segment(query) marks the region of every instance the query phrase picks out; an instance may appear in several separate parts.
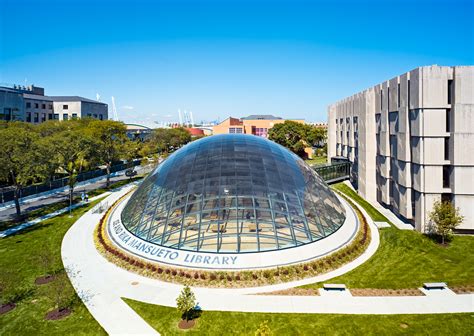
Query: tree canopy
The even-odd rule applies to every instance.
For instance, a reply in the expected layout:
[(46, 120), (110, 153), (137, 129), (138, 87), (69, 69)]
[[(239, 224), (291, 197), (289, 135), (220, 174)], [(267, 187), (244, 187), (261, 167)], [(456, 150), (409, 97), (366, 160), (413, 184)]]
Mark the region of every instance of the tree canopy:
[(326, 137), (325, 130), (314, 126), (293, 121), (287, 120), (283, 123), (274, 125), (269, 132), (269, 139), (285, 147), (302, 157), (305, 156), (304, 148), (311, 147), (323, 141)]
[(454, 207), (451, 202), (443, 202), (438, 200), (433, 204), (433, 208), (429, 216), (430, 220), (433, 222), (435, 231), (442, 239), (442, 244), (444, 244), (446, 239), (450, 236), (454, 229), (462, 223), (464, 217), (460, 215), (460, 211), (459, 208)]

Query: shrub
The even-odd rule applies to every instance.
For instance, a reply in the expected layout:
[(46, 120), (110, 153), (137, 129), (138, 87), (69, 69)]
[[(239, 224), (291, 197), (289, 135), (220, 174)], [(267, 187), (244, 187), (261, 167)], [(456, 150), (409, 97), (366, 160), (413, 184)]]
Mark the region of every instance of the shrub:
[(213, 273), (210, 274), (210, 279), (212, 280), (216, 280), (217, 276), (216, 278), (216, 275)]
[(203, 273), (201, 273), (200, 276), (201, 279), (204, 280), (206, 279), (206, 275)]
[(194, 279), (199, 279), (199, 274), (198, 273), (194, 273)]
[(227, 275), (227, 279), (228, 281), (232, 281), (233, 280), (232, 277), (233, 276)]
[(175, 276), (177, 275), (177, 271), (176, 270), (172, 270), (171, 273), (174, 277)]

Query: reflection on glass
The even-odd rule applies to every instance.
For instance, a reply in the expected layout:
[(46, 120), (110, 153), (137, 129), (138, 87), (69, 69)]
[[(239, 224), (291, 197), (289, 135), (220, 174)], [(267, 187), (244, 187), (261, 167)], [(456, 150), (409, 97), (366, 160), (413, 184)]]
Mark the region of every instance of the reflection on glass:
[(177, 151), (156, 168), (131, 197), (122, 213), (123, 224), (133, 234), (145, 240), (168, 247), (193, 251), (232, 253), (274, 250), (294, 247), (321, 239), (335, 232), (345, 221), (345, 213), (338, 199), (318, 175), (298, 157), (283, 147), (263, 138), (249, 135), (228, 134), (208, 137), (191, 143)]

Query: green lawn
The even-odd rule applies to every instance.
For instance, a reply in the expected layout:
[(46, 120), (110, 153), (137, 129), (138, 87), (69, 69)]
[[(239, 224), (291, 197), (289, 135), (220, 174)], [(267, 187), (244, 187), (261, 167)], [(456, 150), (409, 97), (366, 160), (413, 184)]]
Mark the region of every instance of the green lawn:
[(325, 156), (314, 156), (313, 159), (309, 159), (305, 160), (305, 164), (306, 163), (310, 165), (317, 165), (326, 164), (327, 162), (327, 157)]
[(256, 313), (205, 311), (199, 319), (196, 327), (185, 332), (176, 328), (180, 318), (175, 308), (153, 305), (126, 299), (124, 300), (129, 305), (154, 328), (163, 335), (195, 334), (200, 335), (253, 335), (263, 321), (267, 321), (270, 328), (275, 335), (404, 335), (408, 334), (425, 335), (472, 335), (474, 331), (474, 318), (472, 314), (446, 314), (424, 315), (352, 315), (330, 314), (289, 314), (267, 313)]
[[(474, 285), (474, 254), (470, 251), (474, 251), (474, 236), (454, 236), (449, 246), (443, 247), (427, 236), (414, 231), (400, 230), (393, 226), (379, 230), (380, 234), (380, 245), (374, 256), (356, 269), (330, 281), (334, 283), (343, 283), (352, 288), (389, 288), (393, 289), (406, 288), (418, 288), (425, 282), (443, 281), (452, 286), (461, 285)], [(380, 213), (343, 183), (333, 186), (348, 195), (364, 207), (374, 220), (387, 220)], [(305, 288), (312, 288), (321, 287), (320, 283), (303, 286)]]
[(17, 304), (15, 309), (0, 316), (0, 335), (100, 335), (105, 333), (98, 323), (94, 320), (80, 300), (75, 300), (72, 314), (62, 320), (56, 321), (44, 321), (45, 314), (53, 308), (53, 304), (45, 295), (48, 284), (40, 286), (34, 285), (35, 279), (45, 274), (37, 259), (38, 252), (45, 248), (50, 249), (54, 257), (55, 268), (60, 269), (62, 265), (60, 254), (61, 243), (64, 235), (72, 224), (83, 214), (99, 201), (95, 201), (72, 212), (73, 217), (69, 218), (67, 213), (43, 222), (21, 232), (16, 235), (0, 239), (0, 270), (14, 272), (19, 278), (18, 287), (31, 288), (33, 292)]
[(345, 194), (351, 198), (364, 208), (370, 217), (375, 221), (384, 221), (390, 223), (388, 219), (377, 210), (364, 199), (360, 196), (352, 189), (344, 183), (338, 183), (331, 186), (333, 188)]

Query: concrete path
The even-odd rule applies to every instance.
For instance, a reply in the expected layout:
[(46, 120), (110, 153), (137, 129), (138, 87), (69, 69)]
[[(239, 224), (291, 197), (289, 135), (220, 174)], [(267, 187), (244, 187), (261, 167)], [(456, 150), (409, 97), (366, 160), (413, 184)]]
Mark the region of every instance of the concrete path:
[[(110, 263), (96, 251), (93, 241), (93, 231), (102, 215), (89, 211), (77, 221), (65, 235), (61, 250), (63, 261), (73, 285), (81, 298), (94, 317), (109, 334), (158, 334), (119, 298), (123, 297), (154, 304), (174, 307), (176, 298), (183, 286), (151, 279), (129, 272)], [(426, 296), (412, 297), (354, 297), (349, 293), (325, 292), (320, 296), (288, 296), (250, 295), (257, 293), (274, 291), (308, 283), (327, 280), (355, 268), (374, 253), (378, 244), (378, 233), (371, 222), (373, 244), (359, 262), (355, 261), (336, 271), (309, 279), (276, 285), (253, 288), (235, 289), (193, 288), (200, 306), (205, 310), (260, 312), (307, 313), (378, 314), (416, 314), (439, 313), (474, 312), (474, 294), (456, 295), (449, 291), (429, 291)], [(112, 193), (105, 201), (111, 204), (131, 188), (126, 186), (121, 191)]]

